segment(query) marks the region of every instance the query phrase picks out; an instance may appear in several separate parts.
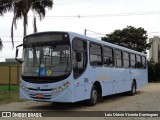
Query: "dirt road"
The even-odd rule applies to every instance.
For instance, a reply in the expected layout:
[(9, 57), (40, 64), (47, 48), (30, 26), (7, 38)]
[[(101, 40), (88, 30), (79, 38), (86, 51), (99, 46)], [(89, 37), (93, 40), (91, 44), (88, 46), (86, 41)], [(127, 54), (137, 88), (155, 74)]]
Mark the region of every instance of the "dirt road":
[[(125, 94), (121, 94), (110, 96), (104, 97), (101, 102), (99, 102), (96, 106), (90, 107), (82, 103), (68, 104), (55, 104), (40, 102), (27, 101), (2, 105), (0, 107), (0, 111), (160, 111), (160, 83), (152, 83), (142, 88), (137, 90), (137, 94), (134, 96), (128, 96)], [(52, 118), (51, 117), (46, 119), (57, 119), (61, 120), (63, 119), (67, 120), (72, 119), (81, 119), (80, 117), (68, 118), (70, 117), (60, 118), (61, 117), (55, 118), (56, 117)], [(93, 118), (89, 118), (93, 120), (94, 119), (100, 119), (104, 120), (104, 119), (108, 120), (109, 119), (113, 120), (114, 119), (119, 120), (123, 118), (121, 117), (115, 118), (107, 118), (103, 117), (99, 118), (95, 117)], [(147, 118), (141, 117), (143, 118), (137, 117), (139, 118), (133, 118), (133, 117), (129, 119), (132, 120), (136, 120), (134, 119), (141, 120), (150, 120), (151, 118)], [(37, 120), (40, 120), (45, 118), (37, 118)], [(153, 119), (160, 119), (160, 118), (152, 118)], [(124, 117), (123, 120), (128, 118)], [(90, 119), (88, 118), (82, 118), (85, 119)]]

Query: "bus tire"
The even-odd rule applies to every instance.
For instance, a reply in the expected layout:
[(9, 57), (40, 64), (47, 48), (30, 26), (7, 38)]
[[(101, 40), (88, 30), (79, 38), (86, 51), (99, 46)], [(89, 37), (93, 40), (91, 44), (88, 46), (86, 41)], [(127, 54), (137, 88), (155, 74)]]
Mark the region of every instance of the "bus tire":
[(129, 95), (133, 96), (134, 95), (136, 94), (136, 82), (134, 81), (132, 82), (131, 91), (129, 91)]
[(94, 85), (93, 84), (91, 91), (90, 99), (87, 101), (87, 105), (92, 106), (96, 105), (96, 104), (98, 101), (98, 90), (96, 86)]

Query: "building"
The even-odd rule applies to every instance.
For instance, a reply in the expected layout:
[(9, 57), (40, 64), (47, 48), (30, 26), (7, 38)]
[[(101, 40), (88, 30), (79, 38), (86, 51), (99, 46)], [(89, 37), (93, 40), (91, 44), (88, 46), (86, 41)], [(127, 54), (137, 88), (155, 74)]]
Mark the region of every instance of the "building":
[(160, 37), (158, 36), (154, 36), (154, 37), (149, 39), (149, 43), (151, 43), (151, 48), (149, 50), (149, 61), (154, 61), (155, 63), (160, 62)]

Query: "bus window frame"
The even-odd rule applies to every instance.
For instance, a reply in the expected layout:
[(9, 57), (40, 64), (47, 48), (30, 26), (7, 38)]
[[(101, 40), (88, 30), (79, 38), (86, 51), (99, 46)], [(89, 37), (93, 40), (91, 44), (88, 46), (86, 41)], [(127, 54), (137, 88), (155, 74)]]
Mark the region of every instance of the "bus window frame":
[[(103, 56), (103, 66), (106, 67), (115, 67), (114, 52), (114, 48), (106, 45), (104, 45), (102, 46)], [(112, 50), (112, 63), (113, 61), (112, 66), (107, 66), (109, 65), (104, 64), (104, 57), (106, 57), (104, 54), (104, 48), (106, 47)]]
[[(114, 66), (117, 68), (123, 68), (123, 52), (122, 54), (123, 50), (121, 49), (114, 48)], [(115, 64), (116, 60), (115, 50), (116, 52), (116, 50), (121, 52), (121, 60), (120, 58), (121, 62), (121, 66), (117, 66), (116, 62)], [(119, 58), (118, 57), (118, 59), (119, 59)]]
[[(130, 68), (132, 69), (136, 69), (136, 65), (135, 67), (136, 63), (136, 54), (134, 53), (130, 53)], [(132, 60), (131, 59), (131, 55), (134, 55), (135, 57), (135, 62), (134, 60), (135, 64), (134, 67), (132, 66), (131, 65)]]
[[(123, 68), (130, 68), (130, 52), (126, 51), (122, 51), (122, 58), (123, 64)], [(127, 53), (128, 53), (128, 55), (129, 59), (126, 61), (129, 61), (129, 66), (127, 67), (124, 66), (124, 60), (127, 60), (125, 59), (124, 58), (124, 52)]]
[[(88, 65), (88, 41), (87, 43), (88, 40), (77, 37), (74, 37), (72, 40), (72, 44), (71, 42), (72, 46), (72, 50), (71, 49), (72, 52), (71, 51), (72, 61), (72, 67), (73, 73), (73, 77), (75, 80), (79, 78), (83, 73), (85, 73), (86, 70)], [(73, 50), (74, 45), (73, 47), (73, 41), (75, 40), (79, 40), (85, 42), (86, 42), (86, 64), (85, 64), (83, 72), (79, 75), (75, 77), (74, 76), (74, 64), (73, 63), (74, 59), (74, 55), (73, 54), (75, 53), (73, 53), (75, 50), (74, 48)], [(78, 49), (77, 51), (79, 51)], [(81, 52), (82, 52), (82, 51), (81, 50)]]
[[(147, 61), (146, 56), (141, 56), (142, 60), (142, 69), (146, 69), (147, 67)], [(143, 66), (143, 57), (145, 60), (145, 66)]]
[[(136, 67), (135, 65), (136, 69), (142, 69), (142, 56), (138, 54), (136, 54)], [(139, 56), (141, 61), (141, 66), (139, 67), (137, 67), (137, 62), (138, 64), (137, 60), (137, 56)]]
[[(95, 67), (103, 67), (104, 64), (103, 59), (103, 48), (102, 44), (101, 44), (94, 42), (90, 41), (89, 44), (89, 62), (90, 66)], [(101, 56), (100, 54), (101, 58), (101, 65), (97, 65), (97, 61), (96, 60), (96, 65), (92, 65), (91, 63), (91, 59), (90, 55), (96, 55), (98, 54), (92, 54), (90, 48), (91, 43), (92, 44), (100, 46), (101, 50)], [(98, 55), (98, 56), (99, 56), (100, 55)]]

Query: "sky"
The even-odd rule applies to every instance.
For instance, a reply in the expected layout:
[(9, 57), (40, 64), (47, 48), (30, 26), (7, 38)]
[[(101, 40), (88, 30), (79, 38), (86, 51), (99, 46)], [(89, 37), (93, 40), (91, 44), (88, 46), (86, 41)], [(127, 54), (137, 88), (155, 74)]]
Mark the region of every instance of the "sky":
[[(125, 28), (130, 25), (136, 27), (136, 28), (140, 27), (144, 28), (147, 32), (149, 38), (152, 38), (154, 36), (160, 36), (160, 0), (54, 0), (54, 4), (52, 9), (46, 11), (46, 17), (42, 20), (37, 19), (37, 24), (38, 32), (49, 31), (70, 31), (82, 34), (84, 34), (84, 30), (87, 29), (87, 36), (99, 39), (105, 35), (110, 33), (117, 29), (121, 29)], [(3, 43), (4, 48), (0, 52), (0, 62), (5, 61), (6, 58), (15, 58), (15, 49), (17, 45), (22, 44), (23, 38), (23, 21), (18, 19), (17, 24), (17, 28), (14, 32), (14, 36), (15, 46), (13, 49), (12, 45), (10, 35), (13, 13), (8, 13), (3, 16), (0, 16), (0, 37)], [(28, 23), (27, 34), (33, 33), (33, 13), (31, 10), (28, 15)], [(101, 34), (95, 34), (99, 32)]]

